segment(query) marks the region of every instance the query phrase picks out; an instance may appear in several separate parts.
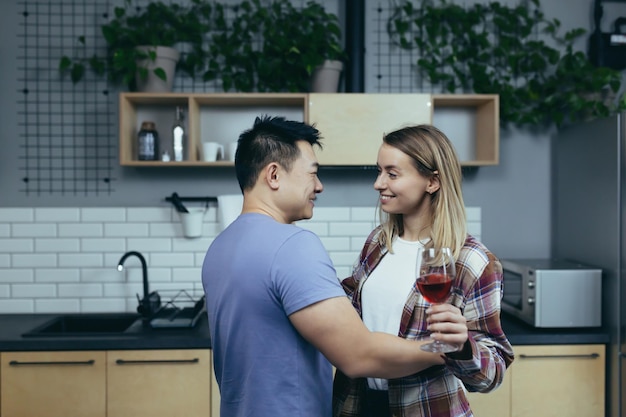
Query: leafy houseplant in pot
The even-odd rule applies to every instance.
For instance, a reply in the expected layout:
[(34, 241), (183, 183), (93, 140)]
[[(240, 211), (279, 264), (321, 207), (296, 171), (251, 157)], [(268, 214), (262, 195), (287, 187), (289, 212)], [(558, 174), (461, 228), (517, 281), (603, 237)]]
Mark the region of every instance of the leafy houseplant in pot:
[(465, 92), (499, 94), (501, 125), (538, 126), (560, 125), (582, 117), (589, 118), (605, 116), (623, 107), (622, 102), (605, 100), (606, 96), (617, 93), (621, 86), (621, 74), (613, 69), (593, 67), (584, 53), (575, 50), (574, 43), (585, 33), (585, 29), (573, 29), (560, 36), (560, 21), (546, 18), (540, 8), (539, 0), (532, 0), (510, 7), (497, 2), (482, 3), (465, 7), (451, 3), (447, 0), (423, 0), (417, 8), (411, 1), (403, 0), (395, 6), (387, 27), (392, 41), (401, 48), (416, 50), (419, 55), (416, 65), (418, 72), (432, 85), (450, 93)]
[[(189, 8), (174, 3), (168, 4), (159, 1), (150, 3), (144, 8), (133, 6), (132, 0), (125, 0), (124, 7), (115, 7), (113, 18), (100, 28), (107, 45), (104, 57), (95, 53), (88, 59), (61, 57), (59, 68), (63, 74), (68, 71), (74, 84), (82, 80), (87, 66), (98, 75), (105, 75), (110, 82), (123, 84), (131, 90), (143, 90), (152, 86), (152, 91), (171, 91), (175, 68), (180, 56), (178, 50), (174, 48), (181, 44), (187, 44), (191, 51), (178, 66), (190, 71), (197, 65), (197, 51), (201, 51), (205, 33), (209, 30), (212, 10), (210, 5), (206, 4), (201, 0), (192, 0)], [(87, 48), (84, 37), (78, 37), (82, 48)]]
[(310, 0), (300, 8), (295, 8), (289, 0), (245, 0), (234, 5), (225, 6), (219, 11), (226, 15), (226, 10), (230, 8), (234, 19), (218, 18), (214, 19), (215, 27), (210, 40), (208, 65), (203, 75), (204, 80), (221, 79), (224, 91), (232, 90), (246, 92), (254, 91), (265, 92), (304, 92), (309, 90), (311, 76), (316, 68), (327, 59), (342, 59), (346, 56), (340, 44), (341, 32), (336, 15), (326, 12), (322, 5)]

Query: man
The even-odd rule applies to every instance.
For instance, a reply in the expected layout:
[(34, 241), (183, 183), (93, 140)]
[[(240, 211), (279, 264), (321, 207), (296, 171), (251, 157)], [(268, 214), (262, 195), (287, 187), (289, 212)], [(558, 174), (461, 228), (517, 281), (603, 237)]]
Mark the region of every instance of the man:
[(331, 417), (332, 363), (348, 376), (401, 377), (444, 362), (439, 355), (420, 351), (421, 342), (408, 341), (389, 334), (369, 332), (348, 300), (338, 280), (332, 263), (318, 237), (313, 233), (292, 224), (298, 220), (311, 218), (316, 197), (324, 188), (317, 175), (318, 165), (312, 146), (319, 145), (319, 132), (312, 126), (278, 117), (256, 119), (253, 127), (240, 135), (235, 161), (237, 178), (244, 197), (242, 214), (218, 236), (207, 251), (202, 271), (212, 342), (215, 371), (221, 394), (221, 416), (302, 417)]

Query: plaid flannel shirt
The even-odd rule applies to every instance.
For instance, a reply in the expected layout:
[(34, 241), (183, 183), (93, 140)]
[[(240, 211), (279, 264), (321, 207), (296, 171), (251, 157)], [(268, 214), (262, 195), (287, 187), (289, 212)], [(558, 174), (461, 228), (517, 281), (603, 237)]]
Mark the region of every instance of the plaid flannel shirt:
[[(502, 296), (502, 267), (498, 259), (483, 245), (469, 234), (456, 262), (457, 273), (451, 303), (460, 308), (466, 318), (469, 331), (468, 341), (472, 354), (471, 358), (459, 358), (452, 353), (445, 356), (446, 365), (434, 366), (416, 374), (401, 378), (388, 380), (389, 398), (391, 415), (395, 417), (460, 417), (473, 415), (464, 391), (489, 392), (501, 384), (505, 371), (514, 359), (513, 350), (501, 327), (500, 316), (500, 304)], [(341, 282), (356, 311), (361, 315), (361, 292), (364, 282), (388, 251), (380, 240), (381, 230), (380, 225), (368, 237), (352, 275)], [(335, 417), (356, 417), (361, 415), (361, 405), (367, 385), (366, 378), (350, 379), (338, 370), (334, 380), (333, 413)], [(419, 340), (428, 338), (425, 309), (429, 306), (414, 285), (403, 310), (398, 336), (410, 340)]]

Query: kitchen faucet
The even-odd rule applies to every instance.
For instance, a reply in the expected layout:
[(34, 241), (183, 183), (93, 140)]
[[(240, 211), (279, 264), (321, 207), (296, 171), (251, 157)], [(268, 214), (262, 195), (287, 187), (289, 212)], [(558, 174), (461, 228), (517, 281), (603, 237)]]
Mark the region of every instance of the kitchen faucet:
[(136, 251), (129, 251), (124, 254), (119, 261), (117, 267), (118, 271), (122, 271), (124, 268), (123, 264), (128, 257), (135, 256), (139, 259), (142, 267), (143, 281), (143, 297), (137, 310), (146, 318), (150, 318), (160, 306), (160, 298), (157, 292), (150, 293), (149, 288), (147, 272), (147, 265), (144, 256), (140, 253)]

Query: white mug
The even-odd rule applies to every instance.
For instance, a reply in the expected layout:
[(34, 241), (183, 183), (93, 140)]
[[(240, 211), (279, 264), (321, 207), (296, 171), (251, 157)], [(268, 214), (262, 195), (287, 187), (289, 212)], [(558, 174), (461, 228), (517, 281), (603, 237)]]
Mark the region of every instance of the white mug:
[(216, 142), (203, 142), (203, 155), (204, 161), (213, 162), (218, 160), (220, 156), (223, 157), (224, 153), (224, 146)]
[(235, 156), (238, 144), (238, 142), (236, 141), (228, 144), (228, 156), (229, 160), (234, 162), (235, 160)]

